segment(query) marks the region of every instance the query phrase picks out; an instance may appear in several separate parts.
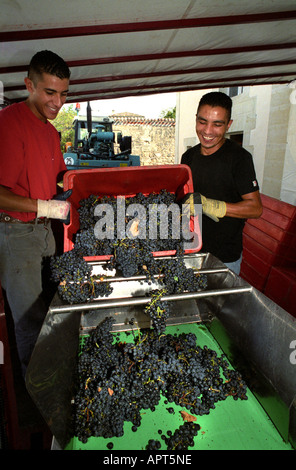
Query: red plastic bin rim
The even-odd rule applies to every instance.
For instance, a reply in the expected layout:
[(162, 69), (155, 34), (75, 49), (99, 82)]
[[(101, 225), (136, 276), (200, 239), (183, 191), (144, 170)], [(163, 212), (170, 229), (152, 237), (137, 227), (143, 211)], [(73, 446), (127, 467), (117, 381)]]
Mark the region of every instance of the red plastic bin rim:
[(145, 172), (149, 171), (153, 171), (157, 170), (158, 171), (174, 169), (178, 169), (185, 168), (191, 178), (191, 170), (189, 166), (184, 164), (169, 164), (167, 165), (150, 165), (144, 166), (122, 167), (109, 167), (90, 169), (68, 170), (64, 175), (64, 183), (72, 176), (76, 174), (84, 174), (99, 173), (97, 174), (104, 173), (108, 173), (106, 172), (112, 173), (116, 172), (127, 173), (134, 172), (136, 173), (145, 171)]
[[(174, 190), (179, 189), (176, 186), (178, 180), (179, 186), (183, 181), (188, 187), (188, 192), (193, 192), (193, 183), (191, 170), (187, 165), (179, 164), (174, 165), (157, 165), (134, 167), (106, 168), (94, 169), (72, 170), (67, 171), (64, 176), (63, 181), (64, 190), (74, 189), (75, 184), (79, 184), (83, 181), (93, 185), (97, 178), (103, 186), (108, 180), (108, 186), (107, 191), (99, 193), (111, 195), (116, 191), (116, 195), (123, 194), (133, 194), (141, 192), (153, 192), (153, 188), (156, 186), (155, 191), (159, 192), (162, 189), (171, 190), (167, 187), (163, 187), (167, 184), (168, 177), (171, 188), (174, 183)], [(118, 182), (120, 187), (109, 190), (109, 184), (112, 188), (112, 177)], [(129, 187), (130, 183), (136, 184), (136, 187)], [(127, 191), (127, 186), (130, 189)], [(147, 190), (144, 189), (146, 185)]]

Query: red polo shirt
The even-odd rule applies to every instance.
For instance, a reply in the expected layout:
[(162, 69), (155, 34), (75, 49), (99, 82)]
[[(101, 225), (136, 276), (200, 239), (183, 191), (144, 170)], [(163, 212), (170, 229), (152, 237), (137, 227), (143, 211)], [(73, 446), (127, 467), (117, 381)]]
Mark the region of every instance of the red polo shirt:
[[(23, 101), (9, 106), (0, 111), (0, 140), (1, 144), (0, 157), (0, 184), (6, 187), (16, 194), (34, 199), (50, 200), (57, 192), (57, 184), (61, 179), (62, 172), (67, 171), (60, 148), (60, 141), (58, 132), (49, 121), (45, 123), (37, 118)], [(23, 221), (27, 221), (36, 218), (36, 213), (5, 211), (0, 208), (0, 212), (4, 212)]]

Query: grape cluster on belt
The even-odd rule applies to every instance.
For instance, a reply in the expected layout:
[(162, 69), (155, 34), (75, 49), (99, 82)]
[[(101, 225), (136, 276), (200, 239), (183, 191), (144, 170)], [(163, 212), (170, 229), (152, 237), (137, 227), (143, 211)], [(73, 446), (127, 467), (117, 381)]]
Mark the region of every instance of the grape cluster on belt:
[[(113, 322), (112, 318), (107, 318), (97, 326), (85, 340), (77, 365), (77, 388), (74, 401), (74, 433), (82, 442), (86, 442), (90, 436), (109, 438), (122, 436), (124, 432), (123, 427), (125, 422), (130, 422), (134, 431), (141, 425), (141, 411), (155, 408), (162, 397), (196, 415), (208, 414), (217, 402), (231, 396), (237, 399), (247, 399), (246, 386), (238, 372), (231, 370), (224, 356), (218, 357), (216, 352), (206, 347), (202, 348), (196, 345), (196, 337), (193, 333), (176, 335), (166, 334), (159, 335), (154, 329), (143, 329), (134, 334), (134, 341), (126, 343), (119, 342), (110, 331)], [(196, 423), (185, 423), (173, 435), (169, 435), (164, 439), (168, 450), (185, 450), (192, 444), (199, 427)], [(155, 446), (151, 442), (146, 445)]]
[[(191, 421), (192, 422), (185, 422), (176, 429), (174, 433), (170, 430), (167, 431), (167, 437), (160, 429), (157, 433), (161, 434), (161, 439), (165, 441), (166, 446), (167, 450), (175, 450), (179, 451), (184, 450), (188, 450), (188, 447), (194, 447), (194, 437), (197, 435), (200, 428), (199, 424), (195, 423)], [(160, 440), (156, 439), (150, 439), (145, 447), (145, 450), (159, 450), (162, 448), (162, 444)]]
[[(184, 424), (180, 425), (178, 429), (173, 433), (169, 430), (166, 437), (163, 433), (161, 437), (165, 442), (167, 450), (175, 450), (179, 451), (184, 450), (188, 450), (188, 447), (194, 447), (194, 438), (198, 433), (200, 427), (197, 423), (191, 422), (185, 422)], [(157, 450), (161, 449), (161, 441), (154, 439), (149, 439), (149, 440), (145, 448), (147, 450)]]

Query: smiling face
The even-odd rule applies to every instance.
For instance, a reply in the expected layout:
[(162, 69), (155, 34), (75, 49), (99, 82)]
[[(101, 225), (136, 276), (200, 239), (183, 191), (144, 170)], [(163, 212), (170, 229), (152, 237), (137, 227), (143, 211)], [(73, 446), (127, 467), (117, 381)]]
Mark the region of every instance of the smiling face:
[(210, 155), (217, 151), (222, 146), (225, 141), (225, 134), (232, 124), (232, 120), (229, 120), (229, 116), (228, 112), (225, 108), (218, 106), (213, 107), (209, 105), (202, 105), (197, 112), (196, 121), (196, 132), (201, 145), (201, 153), (204, 155)]
[(69, 84), (69, 80), (66, 78), (61, 79), (54, 75), (46, 73), (42, 73), (39, 80), (33, 81), (27, 77), (25, 80), (26, 87), (30, 94), (26, 102), (31, 110), (40, 120), (44, 122), (55, 119), (66, 100)]

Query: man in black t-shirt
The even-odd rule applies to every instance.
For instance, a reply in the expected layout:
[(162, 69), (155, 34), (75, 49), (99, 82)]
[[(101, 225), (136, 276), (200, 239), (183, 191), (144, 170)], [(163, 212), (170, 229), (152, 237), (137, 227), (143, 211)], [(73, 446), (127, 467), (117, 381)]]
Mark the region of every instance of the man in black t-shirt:
[(260, 218), (262, 211), (262, 205), (252, 157), (250, 153), (233, 141), (226, 139), (225, 135), (232, 123), (231, 117), (232, 99), (225, 94), (220, 92), (211, 92), (203, 96), (199, 104), (196, 117), (196, 132), (200, 143), (184, 153), (180, 162), (189, 166), (192, 172), (194, 192), (188, 199), (197, 203), (202, 203), (203, 212), (202, 229), (203, 246), (202, 251), (211, 253), (218, 258), (239, 275), (242, 250), (242, 233), (246, 218)]

